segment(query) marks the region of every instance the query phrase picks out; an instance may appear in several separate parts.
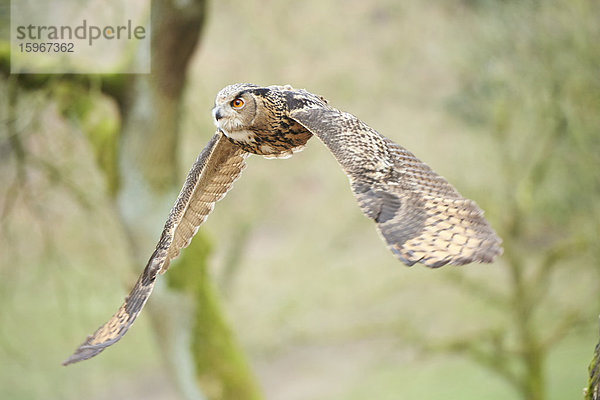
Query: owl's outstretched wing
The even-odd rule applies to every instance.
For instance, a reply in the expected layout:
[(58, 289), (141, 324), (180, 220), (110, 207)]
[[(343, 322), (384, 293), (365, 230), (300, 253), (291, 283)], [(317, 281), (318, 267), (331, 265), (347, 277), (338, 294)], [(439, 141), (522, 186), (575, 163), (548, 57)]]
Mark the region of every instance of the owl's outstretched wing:
[(119, 340), (127, 331), (138, 315), (151, 294), (157, 275), (166, 271), (171, 260), (178, 256), (181, 249), (189, 244), (193, 236), (212, 210), (215, 202), (222, 198), (230, 189), (233, 183), (240, 175), (245, 166), (245, 159), (248, 154), (229, 141), (219, 130), (199, 155), (188, 174), (184, 184), (166, 222), (159, 241), (145, 268), (123, 304), (111, 318), (93, 334), (87, 338), (62, 365), (66, 365), (91, 358)]
[(501, 241), (485, 219), (482, 210), (472, 201), (464, 198), (443, 178), (405, 149), (380, 134), (352, 115), (312, 101), (298, 101), (291, 103), (290, 116), (316, 136), (328, 147), (349, 177), (351, 188), (364, 214), (375, 221), (379, 232), (393, 253), (402, 261), (409, 266), (418, 262), (430, 267), (439, 267), (446, 264), (460, 265), (472, 262), (490, 262), (502, 252)]

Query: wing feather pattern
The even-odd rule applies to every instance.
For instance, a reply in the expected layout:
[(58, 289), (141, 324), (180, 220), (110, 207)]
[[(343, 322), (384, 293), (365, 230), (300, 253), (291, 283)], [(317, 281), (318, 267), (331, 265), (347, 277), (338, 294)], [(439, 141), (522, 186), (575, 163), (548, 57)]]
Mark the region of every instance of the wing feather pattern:
[(430, 267), (439, 267), (448, 263), (458, 265), (474, 262), (490, 262), (501, 253), (500, 240), (483, 216), (483, 211), (472, 201), (464, 198), (443, 178), (407, 150), (386, 138), (354, 116), (317, 102), (308, 102), (290, 111), (290, 116), (320, 139), (333, 154), (349, 178), (352, 190), (363, 213), (375, 221), (380, 234), (394, 254), (402, 261), (409, 266), (418, 262)]
[(187, 175), (185, 182), (166, 222), (159, 241), (145, 268), (123, 304), (111, 318), (93, 334), (87, 338), (62, 365), (66, 365), (91, 358), (119, 340), (127, 331), (138, 315), (152, 292), (157, 275), (166, 271), (171, 260), (178, 256), (181, 249), (189, 244), (193, 236), (212, 210), (215, 202), (221, 199), (231, 188), (233, 183), (240, 175), (245, 166), (245, 158), (249, 154), (232, 143), (218, 130), (200, 154)]

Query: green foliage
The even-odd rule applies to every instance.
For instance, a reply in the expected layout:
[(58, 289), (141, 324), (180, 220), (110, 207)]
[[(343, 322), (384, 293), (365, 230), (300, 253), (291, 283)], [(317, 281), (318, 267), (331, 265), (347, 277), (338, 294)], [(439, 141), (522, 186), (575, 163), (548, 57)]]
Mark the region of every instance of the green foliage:
[(517, 2), (486, 9), (479, 16), (480, 26), (462, 67), (463, 92), (451, 104), (452, 110), (457, 111), (468, 121), (492, 127), (505, 168), (508, 194), (516, 193), (515, 199), (530, 221), (550, 218), (557, 228), (572, 223), (579, 229), (579, 216), (598, 211), (595, 200), (600, 192), (600, 177), (589, 168), (600, 163), (600, 137), (597, 133), (600, 125), (600, 76), (597, 72), (600, 64), (600, 49), (597, 45), (600, 32), (597, 22), (600, 17), (600, 7), (597, 2), (588, 0), (564, 1), (555, 0), (544, 2)]
[(0, 40), (0, 72), (5, 73), (7, 76), (10, 70), (10, 41)]
[[(554, 304), (549, 282), (561, 266), (573, 268), (565, 260), (577, 260), (570, 263), (590, 263), (584, 256), (596, 251), (590, 247), (599, 233), (600, 209), (597, 199), (600, 194), (600, 177), (592, 166), (600, 162), (600, 115), (597, 111), (600, 106), (600, 49), (597, 45), (600, 33), (597, 22), (600, 18), (600, 4), (590, 0), (565, 1), (555, 0), (544, 2), (516, 2), (480, 8), (475, 16), (479, 23), (475, 39), (470, 42), (462, 62), (462, 92), (450, 102), (450, 109), (460, 114), (466, 121), (492, 131), (502, 175), (502, 182), (498, 182), (497, 189), (503, 216), (498, 229), (505, 242), (505, 258), (509, 271), (511, 290), (508, 297), (514, 325), (501, 334), (502, 346), (485, 353), (484, 359), (499, 359), (500, 354), (514, 353), (521, 370), (506, 365), (488, 364), (489, 368), (501, 374), (514, 384), (525, 399), (546, 399), (546, 360), (554, 345), (568, 334), (573, 327), (585, 321), (586, 313), (576, 309), (562, 309)], [(540, 331), (537, 323), (549, 310), (554, 318), (549, 327)], [(529, 254), (535, 245), (535, 258)]]

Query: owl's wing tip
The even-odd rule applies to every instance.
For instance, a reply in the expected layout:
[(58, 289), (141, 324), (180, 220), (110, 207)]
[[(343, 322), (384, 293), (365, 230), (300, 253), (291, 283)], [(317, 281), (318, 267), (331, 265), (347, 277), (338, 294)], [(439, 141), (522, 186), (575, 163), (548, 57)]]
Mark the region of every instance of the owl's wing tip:
[(89, 359), (95, 356), (99, 353), (103, 351), (107, 346), (91, 346), (84, 343), (76, 349), (76, 350), (73, 354), (63, 361), (62, 361), (61, 365), (66, 366), (72, 364)]
[(102, 327), (93, 335), (88, 336), (85, 341), (75, 350), (73, 354), (60, 363), (65, 366), (89, 359), (99, 354), (105, 349), (120, 340), (131, 324), (128, 324), (126, 328), (121, 330), (116, 336), (94, 344), (89, 344), (97, 338), (96, 334), (105, 326)]
[(73, 353), (73, 354), (63, 361), (61, 363), (62, 366), (66, 366), (91, 358), (97, 354), (96, 352), (89, 353), (83, 353), (78, 349), (77, 351)]

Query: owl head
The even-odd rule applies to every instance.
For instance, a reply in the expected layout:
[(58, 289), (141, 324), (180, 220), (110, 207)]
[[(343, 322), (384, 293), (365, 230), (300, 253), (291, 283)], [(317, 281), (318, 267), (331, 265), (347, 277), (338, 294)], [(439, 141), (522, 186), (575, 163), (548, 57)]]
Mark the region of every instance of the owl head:
[(215, 104), (212, 110), (213, 119), (216, 127), (223, 131), (225, 135), (232, 137), (239, 133), (246, 130), (251, 129), (254, 124), (260, 108), (258, 102), (257, 94), (253, 91), (262, 89), (256, 85), (245, 83), (241, 83), (228, 86), (221, 90), (217, 95), (215, 99)]
[(287, 111), (287, 107), (284, 94), (295, 90), (291, 86), (287, 85), (280, 86), (276, 85), (265, 87), (247, 83), (239, 83), (225, 87), (217, 94), (212, 112), (214, 123), (227, 136), (231, 138), (242, 135), (247, 131), (253, 131), (273, 128), (273, 123), (281, 118)]

